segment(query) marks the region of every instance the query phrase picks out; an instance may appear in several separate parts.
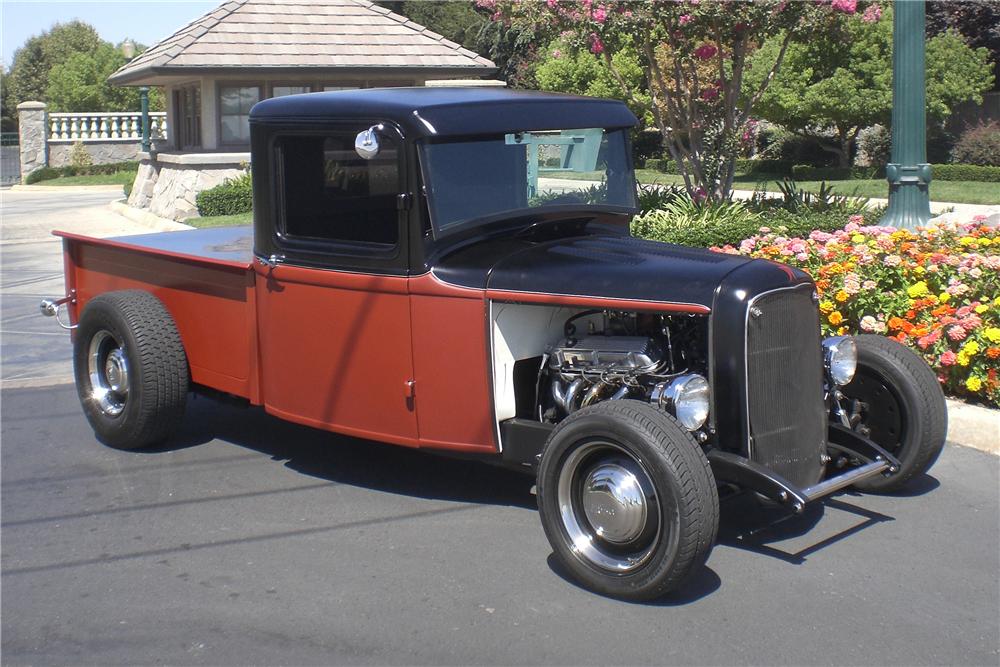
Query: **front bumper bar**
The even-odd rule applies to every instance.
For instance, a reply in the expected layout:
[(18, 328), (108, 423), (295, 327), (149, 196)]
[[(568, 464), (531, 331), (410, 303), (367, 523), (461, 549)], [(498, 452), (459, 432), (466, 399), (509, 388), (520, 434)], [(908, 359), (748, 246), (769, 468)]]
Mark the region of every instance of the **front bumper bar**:
[(777, 502), (788, 504), (797, 512), (801, 512), (807, 503), (829, 495), (839, 490), (878, 475), (891, 475), (899, 470), (900, 464), (898, 460), (874, 442), (840, 425), (831, 424), (828, 435), (828, 449), (844, 455), (851, 459), (863, 461), (861, 465), (807, 487), (798, 487), (774, 471), (744, 457), (717, 449), (711, 449), (706, 453), (717, 481), (735, 484), (743, 488), (757, 492)]

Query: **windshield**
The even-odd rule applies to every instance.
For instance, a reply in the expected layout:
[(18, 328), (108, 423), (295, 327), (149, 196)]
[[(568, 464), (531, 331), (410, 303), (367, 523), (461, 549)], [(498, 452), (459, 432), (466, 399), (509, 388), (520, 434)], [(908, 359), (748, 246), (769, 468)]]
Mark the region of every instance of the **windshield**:
[(630, 212), (635, 208), (634, 178), (627, 152), (626, 130), (604, 130), (600, 128), (525, 132), (463, 140), (427, 141), (420, 145), (420, 156), (432, 225), (437, 237), (511, 215), (528, 213), (546, 208), (571, 206), (576, 209), (615, 210)]

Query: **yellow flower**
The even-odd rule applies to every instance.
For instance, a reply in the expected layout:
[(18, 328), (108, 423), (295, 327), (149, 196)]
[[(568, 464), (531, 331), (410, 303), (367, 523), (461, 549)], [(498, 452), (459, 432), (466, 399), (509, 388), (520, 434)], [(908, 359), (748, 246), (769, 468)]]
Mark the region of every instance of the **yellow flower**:
[(989, 308), (985, 305), (981, 304), (975, 307), (975, 311), (978, 315), (979, 314), (985, 313), (988, 309)]
[(828, 315), (828, 320), (831, 324), (835, 326), (840, 325), (843, 321), (843, 317), (840, 312), (835, 310)]
[(853, 243), (861, 243), (863, 242), (867, 239), (864, 235), (860, 234), (854, 234), (851, 239)]
[(970, 376), (966, 382), (966, 386), (970, 391), (974, 392), (978, 392), (982, 386), (982, 382), (980, 378), (974, 376)]
[(914, 267), (914, 272), (919, 275), (923, 275), (925, 273), (925, 269), (923, 267), (918, 265), (919, 266)]
[(919, 281), (908, 288), (907, 291), (908, 295), (912, 298), (918, 298), (923, 296), (928, 293), (928, 288), (925, 281)]
[(969, 357), (964, 350), (958, 353), (956, 357), (957, 363), (961, 366), (968, 366), (970, 361)]
[(943, 304), (943, 303), (947, 303), (950, 299), (951, 295), (946, 292), (942, 292), (938, 297), (939, 301)]
[(842, 326), (838, 328), (837, 333), (839, 335), (844, 335), (849, 331), (848, 327), (844, 326)]
[(996, 297), (994, 300), (994, 304), (996, 305), (1000, 305), (1000, 297)]
[(961, 245), (966, 246), (975, 245), (976, 239), (972, 237), (967, 236), (962, 238), (958, 241)]
[(824, 301), (819, 304), (819, 308), (822, 313), (827, 314), (831, 312), (835, 309), (835, 305), (829, 301)]
[(849, 296), (847, 292), (843, 290), (839, 290), (835, 295), (836, 301), (842, 303), (848, 300)]
[(984, 330), (985, 337), (992, 343), (1000, 343), (1000, 328), (996, 327), (990, 327)]
[(970, 357), (975, 356), (980, 350), (979, 344), (975, 341), (969, 341), (962, 347), (962, 352)]

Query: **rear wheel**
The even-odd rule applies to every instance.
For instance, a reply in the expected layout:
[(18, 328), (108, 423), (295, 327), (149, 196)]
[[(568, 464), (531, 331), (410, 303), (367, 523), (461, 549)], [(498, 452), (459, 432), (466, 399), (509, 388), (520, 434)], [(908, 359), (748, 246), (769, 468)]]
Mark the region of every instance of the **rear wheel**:
[(851, 417), (852, 428), (893, 454), (901, 463), (900, 471), (888, 477), (870, 478), (855, 485), (858, 489), (873, 492), (891, 492), (899, 489), (915, 477), (927, 471), (937, 459), (945, 443), (947, 426), (947, 412), (943, 393), (933, 372), (921, 358), (908, 348), (885, 337), (873, 335), (855, 336), (858, 350), (858, 366), (854, 379), (842, 389), (842, 405)]
[(99, 439), (110, 446), (123, 449), (136, 449), (166, 440), (181, 421), (186, 403), (189, 380), (187, 360), (175, 323), (161, 302), (149, 292), (131, 290), (102, 294), (89, 301), (81, 316), (74, 344), (74, 366), (77, 389), (84, 412)]
[(706, 456), (690, 434), (664, 411), (634, 400), (607, 401), (578, 411), (559, 424), (546, 443), (538, 473), (538, 503), (543, 528), (558, 559), (571, 574), (586, 587), (603, 594), (626, 599), (645, 600), (657, 598), (678, 587), (708, 559), (718, 527), (718, 494)]

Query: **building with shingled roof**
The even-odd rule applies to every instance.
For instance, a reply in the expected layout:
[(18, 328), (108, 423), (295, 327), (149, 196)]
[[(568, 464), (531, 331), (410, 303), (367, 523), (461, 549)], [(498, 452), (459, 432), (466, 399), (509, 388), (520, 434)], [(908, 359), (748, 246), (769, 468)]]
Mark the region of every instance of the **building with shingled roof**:
[(365, 0), (233, 0), (200, 17), (128, 62), (108, 79), (113, 85), (162, 86), (166, 102), (167, 132), (150, 153), (140, 153), (140, 170), (128, 203), (176, 221), (196, 214), (195, 194), (241, 172), (249, 160), (249, 108), (262, 99), (292, 94), (358, 88), (432, 85), (458, 79), (480, 79), (496, 72), (493, 62), (400, 15)]

